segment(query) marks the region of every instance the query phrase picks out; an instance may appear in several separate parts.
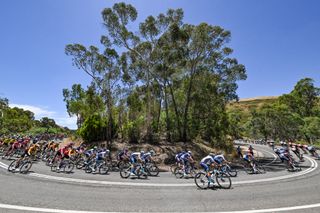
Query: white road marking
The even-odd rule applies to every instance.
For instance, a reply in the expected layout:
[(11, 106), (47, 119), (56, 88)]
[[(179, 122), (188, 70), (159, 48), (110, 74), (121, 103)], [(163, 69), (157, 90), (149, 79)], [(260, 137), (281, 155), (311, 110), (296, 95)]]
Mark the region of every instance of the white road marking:
[[(22, 206), (5, 204), (0, 204), (0, 208), (5, 209), (17, 210), (22, 211), (44, 212), (51, 213), (111, 213), (109, 212), (93, 211), (73, 210), (52, 209), (48, 208), (30, 207), (26, 206)], [(320, 202), (316, 204), (304, 205), (300, 206), (286, 207), (278, 208), (264, 209), (252, 210), (232, 211), (226, 211), (214, 212), (217, 213), (263, 213), (274, 212), (289, 211), (306, 209), (315, 208), (319, 208), (320, 206)]]
[[(29, 176), (31, 176), (46, 179), (66, 182), (81, 183), (91, 184), (110, 185), (134, 186), (139, 186), (160, 187), (193, 187), (196, 185), (193, 183), (186, 183), (182, 184), (182, 183), (178, 184), (172, 183), (146, 183), (124, 182), (116, 182), (108, 181), (88, 180), (82, 179), (70, 178), (55, 176), (48, 175), (36, 173), (30, 173)], [(275, 177), (262, 179), (250, 180), (240, 181), (236, 181), (231, 184), (235, 185), (239, 185), (257, 183), (264, 182), (268, 182), (287, 179), (296, 177), (304, 175), (309, 173), (313, 171), (318, 167), (318, 163), (313, 159), (310, 158), (306, 156), (306, 160), (307, 158), (311, 163), (311, 164), (310, 168), (306, 169), (305, 171), (299, 172), (293, 174)], [(7, 165), (4, 164), (6, 167), (7, 169)], [(0, 165), (2, 168), (1, 164), (3, 164), (2, 162)]]
[(1, 162), (0, 163), (0, 167), (5, 168), (3, 169), (7, 169), (9, 167), (7, 165)]
[(271, 152), (264, 150), (263, 151), (268, 153), (272, 155), (273, 155), (274, 159), (270, 162), (266, 164), (263, 164), (263, 166), (265, 166), (269, 165), (273, 163), (277, 160), (278, 156), (275, 154)]

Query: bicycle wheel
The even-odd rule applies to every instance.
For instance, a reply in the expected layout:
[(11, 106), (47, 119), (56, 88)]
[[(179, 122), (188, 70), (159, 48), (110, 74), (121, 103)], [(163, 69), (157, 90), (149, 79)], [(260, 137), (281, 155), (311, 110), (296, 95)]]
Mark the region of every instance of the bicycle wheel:
[(128, 167), (122, 167), (120, 170), (120, 174), (121, 178), (128, 178), (130, 175), (130, 170), (131, 170), (130, 166)]
[(150, 164), (152, 165), (148, 166), (148, 175), (153, 176), (158, 176), (159, 172), (159, 168), (154, 164)]
[(230, 176), (229, 176), (225, 174), (218, 174), (220, 175), (216, 175), (216, 179), (217, 183), (221, 188), (226, 189), (230, 189), (232, 184)]
[(87, 164), (85, 167), (85, 173), (92, 173), (93, 171), (91, 167), (91, 164)]
[(244, 171), (248, 174), (253, 174), (253, 168), (252, 170), (251, 166), (247, 165), (243, 165), (243, 167)]
[(76, 168), (78, 169), (82, 169), (85, 165), (84, 159), (80, 158), (82, 159), (77, 160), (76, 163)]
[(24, 174), (28, 173), (32, 166), (32, 162), (28, 160), (28, 161), (25, 162), (21, 165), (20, 169), (20, 173)]
[(66, 162), (64, 162), (63, 166), (62, 170), (63, 168), (63, 172), (67, 173), (71, 173), (73, 171), (74, 167), (74, 163), (70, 161)]
[(172, 164), (171, 166), (170, 164), (170, 170), (172, 174), (174, 174), (174, 170), (178, 167), (177, 166), (176, 164)]
[(234, 177), (238, 176), (237, 175), (237, 170), (236, 169), (231, 167), (232, 166), (227, 165), (227, 170), (226, 170), (229, 175), (229, 176)]
[(208, 178), (205, 173), (201, 172), (200, 172), (196, 174), (194, 178), (195, 184), (196, 184), (198, 188), (203, 189), (207, 189), (209, 186), (209, 182)]
[(148, 175), (147, 174), (143, 168), (141, 167), (138, 169), (136, 169), (136, 174), (138, 178), (146, 179)]
[(52, 163), (51, 167), (51, 171), (54, 172), (58, 171), (57, 170), (57, 163)]
[(174, 170), (174, 174), (176, 178), (182, 178), (184, 175), (184, 171), (179, 167), (178, 167)]
[(108, 173), (110, 169), (110, 167), (109, 167), (104, 163), (100, 165), (99, 168), (99, 174), (104, 175)]
[(17, 162), (16, 160), (13, 160), (8, 167), (8, 171), (11, 172), (15, 172), (15, 171), (17, 168), (18, 167)]
[(256, 170), (259, 172), (257, 173), (264, 174), (266, 173), (265, 169), (262, 165), (258, 164), (256, 164)]

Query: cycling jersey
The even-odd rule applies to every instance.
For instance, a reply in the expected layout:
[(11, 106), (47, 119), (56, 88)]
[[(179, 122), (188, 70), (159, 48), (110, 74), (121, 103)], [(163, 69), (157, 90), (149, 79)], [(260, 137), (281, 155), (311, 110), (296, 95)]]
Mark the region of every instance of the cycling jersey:
[(126, 155), (127, 157), (128, 151), (126, 151), (122, 150), (122, 151), (118, 153), (117, 158), (119, 160), (123, 160), (123, 159)]
[(92, 156), (95, 152), (96, 154), (96, 150), (95, 149), (91, 149), (86, 151), (85, 150), (85, 155), (88, 157)]
[(205, 157), (200, 161), (200, 167), (201, 165), (203, 169), (207, 172), (209, 170), (209, 166), (207, 165), (212, 165), (210, 164), (214, 163), (214, 158), (211, 156), (209, 155)]
[(138, 158), (139, 158), (141, 154), (139, 153), (141, 152), (135, 152), (131, 154), (130, 159), (131, 163), (136, 163)]
[(151, 161), (151, 154), (152, 153), (149, 152), (145, 153), (145, 154), (141, 156), (141, 158), (144, 162), (148, 162)]
[(217, 155), (214, 157), (214, 161), (219, 164), (221, 164), (224, 160), (225, 162), (225, 159), (223, 155)]
[(97, 161), (98, 160), (102, 160), (106, 158), (109, 154), (109, 151), (100, 151), (102, 152), (98, 152), (96, 156)]
[(181, 156), (185, 154), (187, 152), (181, 152), (177, 154), (176, 154), (175, 158), (176, 162), (180, 162), (182, 160), (181, 157)]

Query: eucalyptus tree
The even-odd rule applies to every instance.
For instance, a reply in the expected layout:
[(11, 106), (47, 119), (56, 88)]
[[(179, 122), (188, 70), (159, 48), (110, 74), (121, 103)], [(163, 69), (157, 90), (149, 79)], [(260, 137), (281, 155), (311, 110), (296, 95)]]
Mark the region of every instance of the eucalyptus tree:
[(82, 70), (89, 75), (92, 79), (92, 86), (96, 87), (103, 100), (106, 107), (106, 116), (108, 117), (107, 134), (107, 141), (111, 142), (113, 138), (113, 134), (115, 127), (115, 123), (113, 115), (114, 106), (116, 101), (115, 96), (116, 91), (119, 87), (120, 79), (119, 56), (115, 50), (111, 46), (111, 44), (107, 37), (103, 36), (102, 35), (101, 42), (104, 46), (105, 49), (102, 54), (97, 47), (91, 46), (87, 48), (82, 45), (78, 44), (71, 44), (67, 45), (65, 51), (67, 55), (72, 56), (72, 59), (75, 66)]
[[(144, 84), (146, 88), (146, 116), (147, 136), (147, 140), (152, 140), (153, 129), (152, 128), (152, 112), (151, 108), (152, 96), (152, 85), (159, 84), (159, 79), (156, 72), (158, 57), (158, 45), (159, 39), (167, 30), (171, 23), (180, 23), (183, 17), (183, 13), (181, 9), (175, 10), (170, 10), (165, 14), (160, 14), (156, 17), (148, 16), (145, 21), (139, 24), (139, 31), (136, 33), (129, 29), (129, 25), (136, 20), (138, 14), (136, 10), (132, 5), (123, 3), (117, 3), (111, 8), (107, 8), (102, 12), (103, 20), (109, 36), (112, 40), (112, 43), (126, 50), (123, 54), (122, 58), (124, 63), (123, 69), (125, 73), (130, 73), (129, 76), (135, 76), (136, 81)], [(161, 96), (159, 101), (161, 104)]]

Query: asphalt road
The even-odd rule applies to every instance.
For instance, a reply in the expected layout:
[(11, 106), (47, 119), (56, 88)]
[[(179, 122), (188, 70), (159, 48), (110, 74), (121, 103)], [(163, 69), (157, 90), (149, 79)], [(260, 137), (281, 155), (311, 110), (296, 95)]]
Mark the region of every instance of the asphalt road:
[[(129, 179), (121, 179), (118, 172), (106, 176), (86, 174), (79, 170), (72, 174), (59, 174), (50, 172), (50, 168), (41, 163), (35, 164), (32, 168), (36, 175), (28, 175), (12, 174), (0, 168), (0, 212), (18, 213), (30, 211), (35, 212), (75, 212), (79, 211), (114, 212), (221, 212), (243, 211), (260, 212), (278, 212), (284, 210), (291, 212), (320, 212), (320, 204), (309, 208), (297, 209), (297, 206), (311, 205), (320, 203), (319, 168), (310, 169), (309, 166), (316, 167), (318, 163), (313, 163), (308, 160), (302, 165), (303, 169), (300, 175), (287, 172), (279, 160), (275, 160), (270, 147), (256, 146), (258, 150), (262, 151), (266, 157), (265, 162), (268, 173), (257, 175), (250, 175), (240, 172), (238, 177), (232, 179), (235, 184), (228, 190), (216, 188), (205, 190), (198, 190), (192, 179), (177, 179), (169, 173), (160, 173), (159, 177), (154, 177), (147, 180)], [(60, 180), (55, 180), (50, 176), (58, 176)], [(8, 164), (8, 161), (1, 160), (2, 163)], [(287, 177), (279, 181), (278, 177)], [(40, 175), (48, 175), (45, 179)], [(103, 184), (99, 182), (108, 182), (108, 184)], [(73, 181), (67, 181), (70, 177)], [(290, 209), (285, 207), (295, 207)]]

